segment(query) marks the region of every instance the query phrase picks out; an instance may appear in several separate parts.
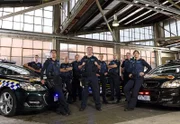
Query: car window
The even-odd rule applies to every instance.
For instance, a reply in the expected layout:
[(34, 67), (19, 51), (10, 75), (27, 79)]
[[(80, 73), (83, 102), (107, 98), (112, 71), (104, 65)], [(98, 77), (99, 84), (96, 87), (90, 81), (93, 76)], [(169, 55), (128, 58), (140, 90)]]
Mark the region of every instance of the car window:
[(6, 68), (0, 67), (0, 74), (3, 75), (19, 75), (19, 73), (17, 73), (17, 72)]
[(31, 73), (31, 72), (22, 67), (16, 65), (6, 64), (1, 64), (0, 66), (1, 70), (0, 68), (0, 74), (7, 75), (30, 75)]

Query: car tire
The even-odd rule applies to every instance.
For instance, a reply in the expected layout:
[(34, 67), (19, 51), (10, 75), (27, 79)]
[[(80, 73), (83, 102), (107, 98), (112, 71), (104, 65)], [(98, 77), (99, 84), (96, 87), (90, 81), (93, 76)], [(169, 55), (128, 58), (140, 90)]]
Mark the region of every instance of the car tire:
[(1, 115), (8, 117), (14, 116), (16, 113), (17, 104), (17, 100), (15, 95), (12, 90), (8, 89), (4, 89), (4, 90), (0, 92), (0, 111)]

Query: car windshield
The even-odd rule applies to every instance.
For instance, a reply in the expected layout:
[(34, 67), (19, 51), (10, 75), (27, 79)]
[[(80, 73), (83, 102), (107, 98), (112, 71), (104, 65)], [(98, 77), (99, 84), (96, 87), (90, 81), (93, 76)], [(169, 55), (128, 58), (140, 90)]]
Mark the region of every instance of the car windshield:
[(174, 66), (161, 66), (156, 68), (149, 72), (149, 74), (153, 74), (162, 75), (167, 75), (172, 74), (170, 75), (174, 74), (173, 75), (176, 74), (177, 74), (177, 70), (179, 70), (180, 69), (180, 65), (176, 66), (178, 65)]
[(7, 64), (0, 64), (0, 66), (13, 71), (21, 75), (34, 75), (33, 72), (32, 72), (29, 70), (17, 65)]

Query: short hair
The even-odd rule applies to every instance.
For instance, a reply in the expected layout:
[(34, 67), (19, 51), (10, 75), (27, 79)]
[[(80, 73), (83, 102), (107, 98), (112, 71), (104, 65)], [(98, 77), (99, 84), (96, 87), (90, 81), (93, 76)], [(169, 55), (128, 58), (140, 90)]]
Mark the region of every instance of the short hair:
[(39, 55), (35, 55), (35, 57), (39, 57)]
[(125, 53), (128, 54), (132, 54), (129, 52)]
[(134, 50), (133, 55), (137, 52), (139, 54), (141, 53), (137, 50)]
[(53, 49), (49, 52), (51, 53), (53, 52), (57, 53), (57, 50)]
[(88, 45), (87, 50), (89, 48), (93, 49), (93, 47), (89, 46)]
[(80, 55), (78, 54), (76, 54), (75, 57)]

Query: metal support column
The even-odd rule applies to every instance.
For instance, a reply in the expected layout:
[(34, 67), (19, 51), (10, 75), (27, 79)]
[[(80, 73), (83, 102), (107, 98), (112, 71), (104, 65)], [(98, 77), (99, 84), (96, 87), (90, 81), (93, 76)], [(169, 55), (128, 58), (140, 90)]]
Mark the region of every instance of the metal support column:
[[(161, 27), (162, 23), (161, 22), (159, 23), (155, 23), (153, 27), (154, 31), (154, 44), (156, 47), (160, 45), (159, 44), (160, 41), (156, 39), (163, 38), (164, 37), (164, 33), (162, 28)], [(161, 65), (162, 64), (161, 51), (155, 51), (156, 60), (157, 66)]]
[[(54, 7), (53, 5), (53, 34), (60, 34), (60, 29), (61, 19), (61, 15), (59, 14), (61, 14), (60, 10), (60, 6), (59, 5), (55, 5)], [(53, 49), (56, 49), (57, 51), (57, 59), (60, 59), (60, 40), (56, 39), (58, 38), (53, 38), (52, 41), (53, 45)]]

